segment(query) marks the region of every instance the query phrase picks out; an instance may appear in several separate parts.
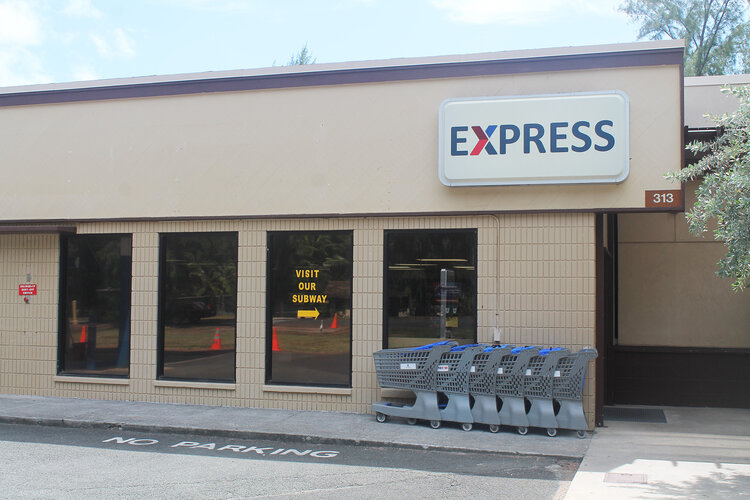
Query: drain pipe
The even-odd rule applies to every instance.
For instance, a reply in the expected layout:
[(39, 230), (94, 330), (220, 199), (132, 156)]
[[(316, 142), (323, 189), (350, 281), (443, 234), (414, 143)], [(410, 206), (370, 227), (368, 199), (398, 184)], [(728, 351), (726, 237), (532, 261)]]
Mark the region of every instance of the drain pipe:
[(491, 214), (491, 217), (495, 220), (496, 230), (496, 271), (495, 312), (495, 323), (493, 333), (493, 343), (498, 345), (503, 343), (502, 335), (503, 331), (499, 323), (501, 307), (500, 293), (501, 277), (500, 246), (501, 240), (500, 221), (497, 214)]

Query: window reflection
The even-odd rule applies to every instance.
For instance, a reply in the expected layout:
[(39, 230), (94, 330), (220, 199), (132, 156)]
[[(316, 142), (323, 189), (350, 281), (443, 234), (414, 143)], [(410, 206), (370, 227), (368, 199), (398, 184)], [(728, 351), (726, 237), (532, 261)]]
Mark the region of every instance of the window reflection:
[(286, 232), (268, 234), (269, 253), (268, 300), (269, 315), (267, 381), (271, 383), (351, 386), (351, 293), (352, 267), (352, 232)]
[(132, 239), (130, 235), (71, 235), (63, 238), (61, 242), (62, 260), (63, 264), (61, 290), (63, 296), (61, 300), (61, 373), (114, 377), (127, 377), (129, 373), (131, 264)]
[(162, 378), (177, 379), (235, 381), (236, 298), (237, 294), (237, 233), (178, 233), (161, 235), (160, 308), (160, 331), (161, 353), (160, 374)]
[(386, 320), (384, 339), (385, 346), (391, 348), (418, 346), (437, 340), (450, 339), (465, 343), (475, 342), (476, 335), (476, 230), (412, 231), (394, 231), (385, 232), (386, 266), (385, 314)]

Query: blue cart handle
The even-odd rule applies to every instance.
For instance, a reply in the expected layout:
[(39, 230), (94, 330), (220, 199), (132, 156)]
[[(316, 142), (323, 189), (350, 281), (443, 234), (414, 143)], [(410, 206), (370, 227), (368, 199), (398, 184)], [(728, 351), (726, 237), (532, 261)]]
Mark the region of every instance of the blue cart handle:
[(496, 349), (502, 349), (513, 348), (514, 346), (510, 344), (505, 344), (501, 345), (492, 345), (487, 347), (482, 351), (486, 353), (491, 352)]
[(451, 352), (460, 352), (465, 350), (470, 347), (479, 346), (482, 344), (467, 344), (465, 345), (461, 345), (451, 348)]
[(523, 347), (517, 347), (513, 349), (512, 349), (511, 353), (514, 354), (518, 354), (523, 351), (528, 350), (534, 349), (538, 349), (538, 346), (527, 346)]
[(555, 347), (553, 348), (549, 348), (543, 349), (539, 351), (539, 355), (544, 356), (548, 355), (549, 354), (554, 351), (561, 351), (565, 349), (561, 347)]
[(422, 350), (430, 350), (434, 347), (451, 344), (450, 343), (453, 341), (446, 340), (442, 341), (425, 345), (417, 347), (415, 347), (409, 350), (415, 351)]

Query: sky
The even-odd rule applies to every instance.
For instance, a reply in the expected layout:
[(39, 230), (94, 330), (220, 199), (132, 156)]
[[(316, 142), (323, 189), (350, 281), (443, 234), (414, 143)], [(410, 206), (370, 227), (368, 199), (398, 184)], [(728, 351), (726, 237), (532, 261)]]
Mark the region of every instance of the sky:
[(461, 54), (537, 48), (636, 42), (638, 27), (616, 9), (622, 0), (0, 0), (0, 86), (7, 86), (255, 68), (286, 64), (305, 44), (319, 63)]

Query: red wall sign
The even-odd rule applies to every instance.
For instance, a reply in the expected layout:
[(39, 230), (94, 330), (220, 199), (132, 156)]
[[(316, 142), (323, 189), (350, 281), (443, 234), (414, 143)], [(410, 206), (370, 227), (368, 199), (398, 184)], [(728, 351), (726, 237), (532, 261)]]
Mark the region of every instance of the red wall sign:
[(19, 284), (19, 295), (22, 296), (37, 295), (37, 284)]

